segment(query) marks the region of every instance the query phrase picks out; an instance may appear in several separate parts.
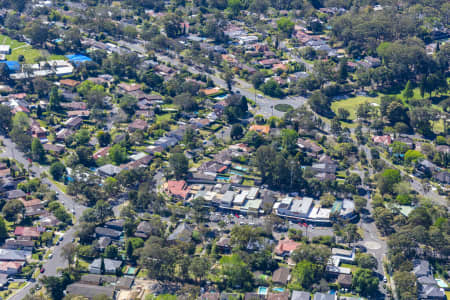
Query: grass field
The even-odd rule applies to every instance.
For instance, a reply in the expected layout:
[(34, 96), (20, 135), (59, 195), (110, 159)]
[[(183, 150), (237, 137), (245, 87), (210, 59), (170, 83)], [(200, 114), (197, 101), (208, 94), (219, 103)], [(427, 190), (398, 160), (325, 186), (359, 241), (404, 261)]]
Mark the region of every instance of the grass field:
[(25, 58), (25, 63), (34, 63), (36, 60), (36, 58), (43, 56), (45, 53), (49, 60), (68, 60), (62, 55), (48, 55), (44, 49), (44, 51), (36, 49), (33, 49), (31, 45), (12, 39), (10, 37), (0, 34), (0, 44), (5, 45), (10, 45), (11, 49), (11, 54), (6, 56), (7, 60), (12, 61), (18, 61), (18, 57), (22, 54)]
[(374, 103), (379, 104), (380, 102), (380, 97), (374, 97), (356, 96), (358, 97), (349, 98), (345, 100), (337, 101), (333, 102), (331, 106), (331, 108), (336, 114), (339, 108), (343, 108), (349, 111), (350, 115), (348, 119), (351, 120), (355, 120), (356, 118), (356, 112), (359, 105), (365, 103), (365, 102), (370, 103)]

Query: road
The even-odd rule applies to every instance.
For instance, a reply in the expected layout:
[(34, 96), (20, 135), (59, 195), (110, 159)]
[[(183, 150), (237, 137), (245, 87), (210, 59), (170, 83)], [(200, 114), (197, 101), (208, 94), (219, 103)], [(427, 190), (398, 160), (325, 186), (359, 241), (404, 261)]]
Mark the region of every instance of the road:
[[(54, 276), (58, 275), (58, 269), (66, 267), (68, 263), (61, 256), (62, 247), (67, 244), (72, 242), (72, 240), (75, 236), (76, 228), (76, 222), (69, 230), (64, 233), (64, 238), (59, 245), (53, 247), (53, 257), (44, 262), (43, 267), (46, 271), (44, 273), (39, 275), (38, 279), (45, 275), (48, 276)], [(58, 198), (68, 211), (74, 210), (76, 216), (80, 216), (87, 207), (75, 202), (72, 198), (64, 193), (55, 185), (49, 180), (46, 178), (42, 181), (50, 186), (48, 187), (58, 194)], [(0, 153), (0, 157), (12, 158), (23, 164), (25, 167), (29, 166), (29, 162), (23, 153), (19, 151), (14, 143), (8, 138), (2, 137), (4, 147), (4, 151)], [(38, 280), (34, 283), (30, 282), (23, 288), (7, 299), (14, 300), (19, 300), (24, 298), (30, 291), (33, 288), (37, 285)], [(30, 171), (34, 172), (35, 177), (39, 177), (48, 170), (48, 167), (38, 165), (36, 163), (29, 167)]]
[[(266, 97), (260, 92), (255, 92), (250, 83), (238, 78), (234, 79), (233, 91), (239, 93), (252, 100), (257, 104), (257, 108), (254, 111), (254, 115), (258, 114), (262, 115), (266, 118), (273, 116), (280, 117), (284, 116), (284, 112), (277, 111), (274, 106), (282, 103), (291, 105), (294, 109), (305, 104), (306, 98), (299, 96), (291, 97), (287, 97), (283, 99), (275, 99)], [(176, 58), (176, 53), (173, 53), (173, 58), (163, 54), (157, 53), (156, 56), (159, 60), (181, 68), (183, 67), (187, 67), (188, 71), (194, 74), (204, 74), (204, 72), (198, 70), (191, 66), (188, 66)], [(136, 43), (132, 43), (121, 41), (118, 44), (144, 56), (147, 52), (141, 41)], [(220, 77), (220, 73), (216, 72), (215, 74), (207, 74), (213, 81), (215, 85), (223, 89), (227, 89), (227, 83)]]

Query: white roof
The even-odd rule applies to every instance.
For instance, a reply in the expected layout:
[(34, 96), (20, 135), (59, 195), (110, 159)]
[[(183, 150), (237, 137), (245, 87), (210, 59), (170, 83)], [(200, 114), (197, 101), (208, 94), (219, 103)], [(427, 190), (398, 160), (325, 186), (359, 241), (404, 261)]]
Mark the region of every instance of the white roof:
[(316, 205), (311, 211), (308, 217), (311, 219), (329, 219), (331, 213), (331, 209), (323, 208), (319, 205)]
[(290, 210), (295, 213), (305, 215), (305, 217), (308, 213), (312, 205), (313, 200), (312, 198), (304, 197), (302, 200), (296, 199), (292, 202), (291, 208)]
[(242, 191), (240, 194), (236, 195), (234, 199), (233, 204), (238, 205), (243, 205), (247, 197), (248, 193), (248, 191)]
[(0, 51), (9, 51), (10, 49), (10, 45), (0, 45)]
[(256, 198), (257, 195), (259, 191), (259, 188), (255, 187), (254, 187), (250, 188), (250, 189), (248, 193), (248, 196), (246, 196), (250, 199), (252, 199)]

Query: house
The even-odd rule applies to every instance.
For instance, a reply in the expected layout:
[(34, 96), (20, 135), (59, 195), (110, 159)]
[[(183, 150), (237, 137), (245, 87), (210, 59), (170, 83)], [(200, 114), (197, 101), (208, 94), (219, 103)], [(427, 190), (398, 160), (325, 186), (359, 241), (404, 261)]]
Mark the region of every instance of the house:
[(220, 293), (208, 292), (206, 293), (205, 293), (199, 297), (199, 300), (220, 300), (222, 299)]
[(9, 55), (11, 52), (10, 45), (0, 45), (0, 54)]
[(314, 163), (311, 167), (311, 169), (315, 172), (319, 173), (323, 173), (334, 174), (336, 171), (337, 166), (333, 163)]
[(115, 289), (113, 286), (100, 286), (87, 284), (77, 283), (73, 283), (69, 285), (68, 285), (65, 290), (66, 294), (71, 295), (76, 295), (85, 297), (89, 299), (90, 300), (95, 298), (95, 297), (104, 295), (105, 296), (109, 299), (114, 299)]
[(124, 276), (120, 277), (116, 284), (116, 288), (122, 290), (130, 290), (134, 282), (134, 278), (132, 277), (127, 276)]
[(435, 284), (419, 284), (419, 299), (430, 300), (446, 300), (447, 298), (444, 289), (440, 288), (437, 284), (434, 278), (429, 278), (433, 280), (434, 280)]
[(274, 292), (268, 293), (267, 300), (289, 300), (289, 291), (286, 291), (282, 292)]
[(0, 261), (26, 261), (28, 257), (32, 256), (31, 255), (31, 251), (19, 250), (4, 249), (0, 248)]
[(270, 126), (268, 125), (259, 125), (253, 124), (249, 129), (249, 131), (254, 131), (262, 134), (267, 135), (270, 133)]
[[(175, 146), (178, 142), (178, 140), (174, 138), (170, 137), (162, 137), (160, 138), (154, 142), (154, 146), (159, 146), (163, 148), (161, 149), (164, 149)], [(160, 152), (162, 151), (157, 151)]]
[(15, 228), (14, 235), (17, 236), (34, 239), (38, 239), (40, 237), (41, 233), (41, 231), (36, 227), (25, 227), (19, 226)]
[(51, 214), (47, 214), (46, 216), (42, 216), (39, 220), (41, 226), (46, 227), (54, 227), (61, 223), (55, 216)]
[(266, 298), (266, 296), (265, 295), (254, 292), (248, 292), (250, 293), (245, 293), (244, 298), (244, 300), (265, 300)]
[(289, 279), (290, 271), (288, 268), (284, 267), (281, 267), (274, 271), (272, 278), (272, 281), (273, 283), (283, 285), (283, 286), (286, 285)]
[(68, 111), (67, 114), (70, 117), (77, 117), (86, 119), (87, 118), (90, 116), (90, 111), (88, 110), (75, 110), (71, 111)]
[(61, 86), (69, 87), (70, 88), (74, 88), (80, 84), (80, 82), (75, 80), (69, 79), (62, 79), (64, 80), (60, 80), (59, 82)]
[(0, 274), (14, 275), (20, 272), (22, 268), (25, 263), (22, 261), (1, 261), (0, 264)]
[(407, 137), (403, 137), (401, 136), (395, 139), (396, 142), (400, 142), (404, 144), (410, 149), (414, 149), (415, 147), (414, 141), (411, 138)]
[(448, 172), (440, 172), (436, 174), (435, 173), (434, 178), (435, 180), (443, 184), (450, 184), (450, 173)]
[(79, 283), (89, 284), (94, 285), (101, 285), (102, 283), (102, 277), (101, 275), (91, 274), (84, 274), (86, 275), (82, 275), (80, 280)]
[(105, 236), (103, 237), (108, 237), (115, 240), (119, 239), (122, 233), (123, 232), (112, 229), (103, 227), (96, 227), (95, 230), (96, 236), (100, 237)]
[(392, 139), (390, 135), (384, 135), (382, 136), (375, 136), (372, 138), (373, 142), (377, 144), (381, 144), (385, 146), (389, 146), (392, 142)]
[(297, 141), (297, 146), (303, 150), (313, 153), (315, 156), (323, 151), (323, 149), (315, 143), (309, 140), (308, 140), (300, 138)]
[(414, 175), (420, 178), (430, 177), (431, 176), (433, 172), (435, 172), (438, 168), (435, 164), (430, 161), (426, 159), (424, 159), (416, 163), (414, 173)]
[(337, 298), (336, 294), (331, 294), (319, 293), (315, 293), (313, 299), (314, 300), (336, 300)]
[(73, 132), (72, 130), (67, 128), (64, 128), (62, 129), (56, 133), (56, 139), (59, 141), (65, 141), (67, 137), (72, 136), (70, 135), (74, 134), (74, 130)]
[(25, 201), (22, 197), (21, 201), (23, 204), (25, 208), (25, 216), (29, 216), (40, 215), (45, 213), (44, 205), (42, 203), (39, 199), (34, 199), (27, 201)]
[(341, 288), (351, 288), (352, 284), (352, 275), (350, 274), (339, 274), (337, 280), (337, 282)]
[(139, 119), (135, 119), (130, 125), (129, 123), (128, 129), (130, 132), (134, 132), (135, 131), (140, 130), (144, 131), (148, 129), (148, 124), (146, 121)]
[(130, 93), (141, 89), (142, 86), (139, 84), (134, 83), (130, 84), (125, 83), (121, 83), (117, 85), (117, 86), (120, 92), (126, 93)]
[(139, 223), (136, 229), (135, 234), (136, 237), (140, 237), (145, 239), (149, 237), (153, 231), (153, 228), (150, 223), (146, 221), (143, 221)]
[(104, 226), (111, 229), (119, 231), (122, 231), (126, 222), (125, 221), (124, 219), (114, 219), (116, 220), (111, 220), (107, 222), (106, 222)]
[(110, 147), (109, 146), (107, 147), (101, 148), (98, 150), (93, 154), (93, 158), (96, 160), (102, 157), (108, 156)]
[[(108, 258), (104, 258), (103, 260), (104, 264), (104, 269), (106, 274), (115, 274), (118, 269), (122, 266), (122, 261), (109, 259)], [(101, 258), (96, 258), (89, 266), (89, 273), (96, 274), (101, 274)]]
[(311, 299), (310, 294), (309, 292), (302, 291), (298, 291), (294, 290), (292, 293), (291, 300), (309, 300)]
[(181, 180), (176, 181), (174, 180), (168, 180), (166, 186), (166, 191), (171, 195), (178, 198), (185, 200), (187, 199), (190, 193), (190, 189), (186, 182), (187, 181)]
[(429, 262), (425, 260), (419, 259), (415, 259), (411, 262), (413, 262), (413, 268), (412, 272), (417, 278), (431, 276), (432, 274), (431, 268)]
[[(72, 101), (74, 102), (61, 103), (60, 106), (68, 110), (86, 110), (87, 108), (87, 104), (83, 102), (78, 102)], [(70, 100), (72, 99), (67, 99)]]
[(174, 241), (189, 242), (191, 239), (193, 230), (190, 225), (186, 224), (187, 223), (182, 223), (177, 226), (177, 228), (172, 232), (174, 233), (170, 234), (167, 240), (170, 241)]
[(106, 236), (101, 236), (98, 240), (96, 244), (96, 249), (103, 252), (106, 248), (106, 247), (110, 245), (112, 241), (110, 237)]
[(71, 117), (63, 123), (67, 128), (74, 129), (79, 129), (81, 126), (84, 120), (79, 117)]
[(27, 195), (21, 190), (12, 190), (7, 192), (6, 191), (6, 196), (7, 200), (9, 200), (21, 198), (25, 197)]
[(11, 239), (7, 239), (3, 245), (3, 249), (18, 250), (31, 251), (34, 249), (35, 243), (33, 240), (21, 240)]
[(228, 253), (231, 249), (231, 238), (227, 236), (222, 236), (216, 243), (216, 245), (217, 249), (223, 253)]
[(122, 171), (123, 170), (119, 167), (115, 166), (111, 164), (107, 164), (97, 169), (97, 173), (101, 176), (106, 177), (112, 177), (116, 175)]
[(274, 251), (276, 255), (284, 257), (287, 256), (291, 255), (291, 253), (301, 244), (299, 243), (289, 239), (285, 239), (283, 240), (279, 240), (277, 246), (276, 246)]
[(65, 149), (65, 146), (60, 144), (51, 144), (45, 143), (47, 144), (43, 144), (43, 146), (44, 150), (50, 153), (56, 154), (59, 155), (63, 153)]
[(46, 129), (40, 126), (39, 122), (33, 120), (31, 126), (31, 132), (33, 137), (35, 138), (42, 139), (46, 138), (47, 133)]

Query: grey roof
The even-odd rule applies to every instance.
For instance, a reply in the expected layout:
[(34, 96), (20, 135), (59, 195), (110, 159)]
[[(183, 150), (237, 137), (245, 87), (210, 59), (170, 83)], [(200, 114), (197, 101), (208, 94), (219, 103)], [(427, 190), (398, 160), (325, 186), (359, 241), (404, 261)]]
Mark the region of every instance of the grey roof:
[(18, 250), (4, 249), (0, 249), (0, 261), (25, 261), (27, 257), (31, 255), (31, 252), (29, 251)]
[(191, 238), (193, 230), (190, 226), (185, 223), (180, 223), (174, 231), (168, 238), (169, 241), (176, 240), (187, 242), (191, 240)]
[(310, 300), (311, 297), (309, 292), (301, 291), (296, 291), (294, 290), (291, 297), (291, 300)]
[[(122, 263), (122, 261), (109, 259), (105, 258), (104, 260), (105, 270), (115, 270), (121, 267)], [(89, 267), (91, 268), (95, 268), (100, 269), (101, 267), (101, 258), (97, 258), (91, 263)]]
[(105, 295), (110, 298), (113, 298), (114, 294), (114, 287), (108, 286), (98, 286), (86, 284), (78, 283), (74, 283), (67, 286), (66, 291), (69, 294), (74, 295), (78, 295), (86, 297), (90, 299), (92, 299), (96, 296), (101, 295)]
[(85, 274), (84, 276), (83, 274), (80, 280), (82, 282), (91, 284), (100, 285), (101, 284), (101, 280), (102, 276), (101, 275), (91, 274)]
[(115, 166), (111, 164), (107, 164), (103, 166), (98, 168), (97, 171), (98, 172), (109, 176), (113, 176), (121, 172), (122, 169), (119, 167)]
[(122, 276), (118, 281), (116, 285), (117, 288), (122, 289), (130, 289), (133, 284), (135, 278), (127, 276)]
[(27, 195), (21, 190), (11, 190), (6, 193), (6, 198), (9, 199), (14, 199), (24, 197)]
[(416, 277), (427, 276), (431, 273), (429, 262), (425, 260), (415, 259), (413, 261), (413, 267), (414, 265), (413, 272), (416, 276)]
[(446, 299), (446, 296), (444, 292), (439, 286), (435, 285), (422, 285), (422, 286), (420, 290), (420, 299), (442, 299), (442, 300)]
[(281, 267), (274, 271), (272, 278), (272, 282), (277, 283), (283, 284), (284, 285), (287, 283), (290, 271), (288, 268), (284, 267)]
[(107, 236), (104, 236), (100, 237), (97, 243), (97, 248), (101, 249), (105, 249), (107, 246), (111, 244), (111, 238)]
[(95, 233), (100, 236), (107, 236), (113, 238), (119, 238), (122, 232), (108, 228), (102, 227), (96, 227), (95, 229)]
[(322, 293), (316, 293), (315, 292), (313, 300), (314, 299), (315, 300), (335, 300), (336, 298), (336, 296), (334, 295)]

